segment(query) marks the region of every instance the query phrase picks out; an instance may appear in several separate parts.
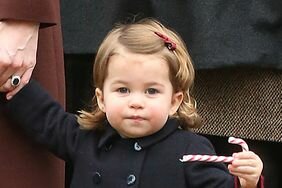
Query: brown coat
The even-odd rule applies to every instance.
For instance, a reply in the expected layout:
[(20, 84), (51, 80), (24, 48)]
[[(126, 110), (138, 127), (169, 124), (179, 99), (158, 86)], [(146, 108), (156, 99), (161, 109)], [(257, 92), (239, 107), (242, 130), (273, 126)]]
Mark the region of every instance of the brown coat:
[[(18, 127), (8, 122), (0, 112), (0, 183), (0, 187), (19, 188), (60, 188), (64, 187), (64, 163), (34, 143), (20, 131)], [(37, 64), (33, 74), (33, 78), (39, 81), (60, 103), (64, 105), (65, 93), (64, 73), (63, 54), (61, 28), (60, 23), (59, 0), (31, 0), (27, 1), (19, 0), (0, 0), (0, 20), (9, 19), (16, 19), (40, 22), (39, 41), (38, 45)]]

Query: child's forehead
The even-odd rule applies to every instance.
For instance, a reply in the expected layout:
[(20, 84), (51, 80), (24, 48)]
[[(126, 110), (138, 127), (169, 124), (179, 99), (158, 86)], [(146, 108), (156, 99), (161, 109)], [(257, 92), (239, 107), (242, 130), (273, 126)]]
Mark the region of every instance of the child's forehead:
[(149, 55), (144, 55), (140, 54), (138, 55), (130, 54), (132, 55), (119, 54), (115, 54), (110, 58), (108, 66), (108, 77), (123, 77), (132, 79), (135, 78), (141, 79), (142, 77), (142, 80), (152, 78), (167, 78), (169, 75), (169, 68), (167, 62), (163, 59), (155, 56)]
[(149, 54), (145, 54), (127, 53), (117, 53), (113, 55), (110, 58), (108, 63), (109, 63), (108, 67), (111, 68), (115, 67), (115, 68), (124, 66), (125, 69), (130, 69), (135, 67), (142, 68), (146, 68), (150, 69), (150, 68), (154, 69), (156, 67), (163, 67), (168, 65), (165, 59), (160, 56)]
[(109, 59), (109, 61), (117, 60), (130, 61), (136, 61), (136, 62), (140, 61), (144, 62), (145, 61), (160, 61), (164, 62), (165, 61), (163, 57), (160, 54), (156, 53), (152, 54), (144, 53), (136, 53), (132, 52), (129, 50), (123, 47), (121, 48), (119, 48), (113, 52)]

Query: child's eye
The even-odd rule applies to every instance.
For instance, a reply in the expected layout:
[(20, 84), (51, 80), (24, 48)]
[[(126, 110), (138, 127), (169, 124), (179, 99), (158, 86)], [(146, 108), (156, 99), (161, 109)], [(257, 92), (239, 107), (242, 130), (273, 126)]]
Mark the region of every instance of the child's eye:
[(156, 89), (154, 88), (148, 88), (145, 93), (148, 94), (156, 94), (160, 92)]
[(117, 91), (120, 93), (129, 93), (129, 89), (125, 87), (120, 87), (122, 88), (118, 88)]

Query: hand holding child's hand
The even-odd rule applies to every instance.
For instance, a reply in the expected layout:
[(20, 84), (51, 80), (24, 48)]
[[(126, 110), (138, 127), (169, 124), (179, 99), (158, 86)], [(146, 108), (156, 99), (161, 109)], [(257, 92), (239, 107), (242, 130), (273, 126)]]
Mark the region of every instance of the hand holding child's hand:
[(228, 165), (228, 168), (231, 174), (232, 174), (239, 177), (240, 183), (242, 187), (243, 188), (256, 188), (262, 172), (263, 167), (263, 163), (262, 162), (258, 155), (250, 151), (246, 151), (248, 152), (244, 152), (234, 153), (233, 155), (234, 159), (232, 163)]
[[(17, 93), (23, 86), (27, 84), (31, 77), (33, 71), (36, 64), (36, 58), (38, 38), (39, 27), (39, 23), (25, 21), (19, 20), (7, 20), (3, 21), (0, 21), (0, 92), (6, 92), (7, 99), (9, 99)], [(21, 81), (17, 87), (14, 87), (11, 83), (11, 77), (12, 75), (21, 77)]]

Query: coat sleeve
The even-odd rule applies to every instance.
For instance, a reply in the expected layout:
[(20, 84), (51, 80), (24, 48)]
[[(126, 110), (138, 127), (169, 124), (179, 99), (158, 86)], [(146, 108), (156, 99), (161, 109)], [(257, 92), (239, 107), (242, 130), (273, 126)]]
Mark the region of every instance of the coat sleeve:
[(14, 121), (15, 123), (23, 128), (25, 132), (39, 143), (45, 145), (53, 153), (59, 157), (65, 160), (71, 160), (75, 152), (79, 137), (79, 136), (83, 131), (79, 127), (76, 116), (73, 114), (68, 113), (64, 111), (60, 104), (53, 100), (49, 95), (37, 82), (33, 80), (28, 84), (18, 93), (14, 96), (11, 100), (3, 102), (3, 96), (1, 102), (1, 107), (5, 114), (6, 113), (8, 118)]
[(40, 22), (42, 27), (53, 25), (60, 22), (60, 15), (59, 0), (1, 0), (0, 3), (0, 20), (9, 19), (23, 20), (28, 21)]
[[(200, 188), (230, 188), (234, 187), (234, 178), (228, 171), (226, 165), (222, 163), (200, 162), (186, 162), (185, 166), (186, 180), (189, 187)], [(186, 151), (187, 154), (196, 155), (196, 154), (205, 155), (216, 155), (216, 154), (212, 145), (207, 139), (201, 136), (196, 136), (188, 145)]]

